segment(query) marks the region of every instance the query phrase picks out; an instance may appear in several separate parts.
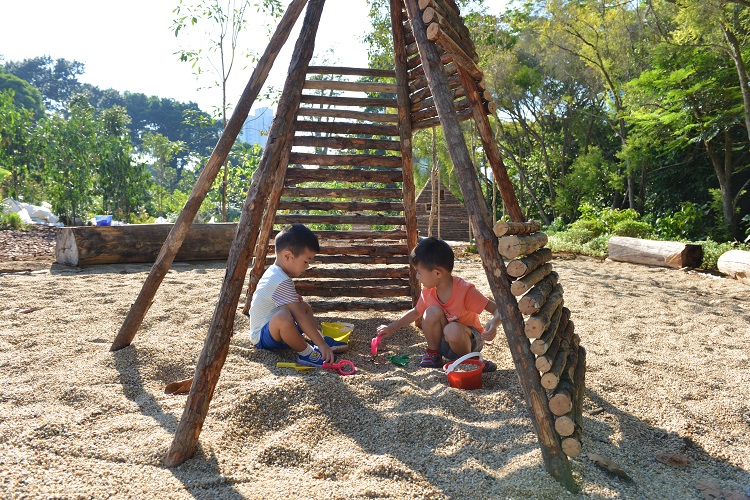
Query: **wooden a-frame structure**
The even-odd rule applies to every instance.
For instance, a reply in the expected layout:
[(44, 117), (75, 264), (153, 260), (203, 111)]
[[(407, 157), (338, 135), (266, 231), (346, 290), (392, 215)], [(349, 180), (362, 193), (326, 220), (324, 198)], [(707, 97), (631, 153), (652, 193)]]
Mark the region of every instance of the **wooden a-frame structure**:
[[(419, 285), (408, 265), (408, 253), (417, 243), (412, 151), (412, 131), (441, 124), (490, 287), (502, 316), (502, 324), (537, 434), (547, 471), (570, 490), (576, 490), (567, 456), (563, 450), (529, 342), (524, 320), (513, 293), (475, 170), (459, 124), (463, 120), (473, 119), (512, 223), (504, 224), (509, 234), (525, 235), (538, 230), (538, 224), (525, 221), (497, 147), (488, 117), (495, 109), (487, 96), (476, 53), (454, 0), (389, 0), (395, 59), (393, 71), (309, 66), (325, 0), (292, 0), (258, 63), (224, 131), (163, 246), (139, 294), (110, 349), (114, 351), (130, 345), (207, 192), (229, 152), (279, 52), (302, 11), (307, 8), (291, 60), (288, 75), (262, 157), (249, 188), (228, 260), (224, 281), (179, 425), (165, 462), (169, 467), (178, 465), (193, 455), (228, 350), (236, 312), (251, 259), (256, 256), (250, 278), (250, 294), (263, 269), (274, 224), (319, 222), (366, 225), (402, 225), (406, 231), (318, 231), (319, 238), (338, 243), (321, 249), (323, 261), (337, 264), (337, 269), (304, 278), (342, 278), (342, 282), (301, 283), (308, 290), (331, 289), (329, 296), (356, 295), (355, 289), (391, 289), (376, 307), (407, 310), (419, 293)], [(572, 324), (562, 312), (561, 288), (559, 297), (544, 315), (545, 345), (558, 330), (572, 331)], [(366, 76), (394, 79), (395, 84), (308, 80), (307, 74)], [(303, 94), (304, 89), (395, 94), (395, 99)], [(330, 179), (364, 187), (332, 190), (299, 185)], [(294, 151), (294, 147), (359, 150), (360, 154), (313, 154)], [(308, 211), (336, 210), (345, 214), (285, 215), (276, 212), (297, 209)], [(528, 237), (535, 241), (520, 244), (528, 255), (544, 244), (538, 234)], [(343, 310), (340, 302), (312, 304), (315, 310)], [(572, 362), (558, 353), (556, 378)], [(397, 114), (355, 110), (367, 106), (397, 109)], [(400, 268), (370, 269), (363, 263), (400, 264)], [(394, 240), (390, 246), (366, 245), (374, 239)], [(529, 271), (550, 259), (543, 256), (528, 265)], [(309, 201), (305, 198), (343, 198), (351, 201)], [(287, 168), (291, 165), (315, 165), (319, 168)], [(576, 364), (586, 365), (583, 351)], [(366, 292), (357, 296), (384, 297)], [(354, 269), (338, 270), (350, 263)]]

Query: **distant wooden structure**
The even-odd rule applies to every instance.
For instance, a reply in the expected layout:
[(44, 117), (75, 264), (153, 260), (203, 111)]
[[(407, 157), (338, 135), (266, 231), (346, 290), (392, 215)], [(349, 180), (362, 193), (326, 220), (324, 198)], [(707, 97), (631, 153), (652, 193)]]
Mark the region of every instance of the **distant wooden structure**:
[[(451, 192), (443, 183), (436, 180), (438, 187), (439, 203), (440, 211), (434, 215), (432, 226), (432, 236), (439, 237), (443, 240), (469, 242), (469, 226), (466, 208)], [(429, 179), (417, 196), (416, 204), (417, 224), (420, 236), (425, 237), (429, 235), (430, 210), (432, 203), (432, 184)]]
[[(536, 326), (527, 332), (500, 250), (497, 236), (519, 236), (508, 246), (528, 254), (518, 266), (530, 272), (547, 258), (538, 223), (526, 222), (498, 149), (488, 116), (496, 109), (489, 96), (473, 43), (454, 0), (389, 0), (394, 58), (394, 69), (313, 67), (309, 65), (325, 0), (292, 0), (241, 96), (233, 114), (163, 246), (111, 349), (116, 350), (130, 345), (197, 212), (239, 132), (274, 61), (302, 10), (308, 6), (267, 143), (248, 190), (227, 263), (227, 270), (179, 424), (164, 464), (175, 467), (193, 455), (229, 346), (240, 296), (253, 257), (250, 285), (251, 292), (265, 265), (274, 226), (294, 222), (341, 225), (340, 230), (316, 231), (323, 242), (320, 261), (337, 264), (330, 269), (310, 269), (299, 286), (321, 297), (357, 297), (357, 301), (319, 300), (313, 307), (317, 310), (371, 309), (370, 300), (386, 298), (381, 307), (402, 310), (409, 308), (421, 289), (407, 259), (418, 238), (412, 155), (413, 130), (441, 125), (490, 289), (501, 315), (502, 325), (537, 436), (546, 470), (569, 490), (577, 491), (568, 458), (580, 452), (580, 416), (585, 356), (573, 334), (569, 311), (563, 307), (561, 287), (548, 294), (549, 282), (541, 277), (553, 273), (548, 265), (525, 281), (527, 287), (545, 286), (538, 294), (539, 311), (528, 319)], [(492, 220), (459, 122), (473, 120), (511, 222), (493, 232)], [(559, 381), (570, 405), (566, 428), (574, 433), (563, 441), (556, 429), (546, 390)], [(544, 388), (529, 339), (540, 334), (538, 352), (546, 355), (555, 338), (560, 336)], [(358, 81), (307, 79), (309, 75), (349, 75)], [(323, 188), (317, 183), (337, 180), (344, 188)], [(331, 95), (345, 92), (364, 92), (365, 97)], [(347, 229), (356, 224), (373, 228), (359, 232)], [(350, 150), (344, 154), (332, 154), (330, 150)], [(294, 148), (317, 148), (314, 153)], [(359, 76), (377, 80), (364, 83)], [(382, 262), (392, 267), (372, 266)]]

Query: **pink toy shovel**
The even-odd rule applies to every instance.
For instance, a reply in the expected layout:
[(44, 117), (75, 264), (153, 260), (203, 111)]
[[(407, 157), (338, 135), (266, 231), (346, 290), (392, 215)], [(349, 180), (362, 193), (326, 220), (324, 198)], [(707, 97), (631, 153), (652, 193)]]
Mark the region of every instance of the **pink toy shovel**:
[(371, 344), (371, 353), (373, 357), (377, 356), (379, 344), (380, 344), (383, 338), (384, 337), (378, 336), (377, 336), (372, 339)]

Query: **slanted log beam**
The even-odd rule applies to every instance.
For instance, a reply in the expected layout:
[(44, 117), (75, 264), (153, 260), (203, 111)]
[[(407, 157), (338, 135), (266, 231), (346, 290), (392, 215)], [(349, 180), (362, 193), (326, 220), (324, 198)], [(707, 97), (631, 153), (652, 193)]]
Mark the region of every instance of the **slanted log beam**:
[(156, 260), (137, 298), (122, 325), (110, 349), (114, 351), (130, 345), (147, 312), (160, 285), (167, 273), (205, 197), (221, 167), (225, 162), (257, 96), (263, 86), (277, 55), (285, 43), (292, 28), (308, 0), (293, 0), (289, 5), (250, 78), (218, 142), (192, 190), (189, 198), (179, 215)]
[(170, 449), (165, 459), (167, 467), (177, 466), (193, 455), (219, 376), (227, 355), (237, 307), (251, 255), (256, 243), (258, 231), (271, 187), (267, 179), (274, 175), (285, 152), (291, 148), (294, 120), (299, 104), (306, 71), (314, 49), (314, 41), (325, 0), (310, 0), (300, 34), (292, 57), (288, 75), (271, 129), (266, 147), (247, 194), (238, 226), (237, 234), (232, 246), (222, 287), (200, 358), (197, 364), (192, 385)]
[(534, 366), (534, 359), (529, 349), (529, 343), (523, 333), (524, 329), (523, 318), (510, 291), (509, 280), (503, 261), (497, 249), (497, 240), (492, 230), (490, 216), (457, 118), (446, 76), (442, 73), (440, 58), (435, 45), (427, 39), (426, 28), (421, 18), (417, 0), (405, 0), (405, 4), (433, 96), (438, 110), (451, 159), (455, 167), (464, 200), (475, 235), (478, 248), (495, 301), (501, 313), (501, 320), (524, 394), (539, 441), (546, 469), (556, 479), (571, 491), (578, 491), (573, 479), (569, 461), (562, 451), (553, 427), (552, 416), (547, 405), (546, 394), (540, 383), (539, 375)]
[(513, 277), (521, 277), (537, 268), (552, 259), (553, 255), (551, 249), (547, 248), (540, 248), (529, 255), (520, 259), (515, 259), (507, 264), (508, 274)]
[(557, 272), (552, 271), (543, 279), (539, 282), (525, 295), (519, 300), (519, 308), (524, 315), (532, 315), (538, 313), (539, 311), (546, 302), (549, 295), (558, 283), (559, 276)]

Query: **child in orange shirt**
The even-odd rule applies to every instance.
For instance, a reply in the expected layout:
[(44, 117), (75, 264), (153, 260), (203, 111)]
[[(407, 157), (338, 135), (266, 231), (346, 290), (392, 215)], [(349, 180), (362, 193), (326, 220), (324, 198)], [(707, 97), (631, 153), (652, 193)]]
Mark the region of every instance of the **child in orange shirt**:
[[(424, 367), (443, 367), (443, 356), (451, 361), (468, 353), (481, 351), (485, 341), (493, 341), (500, 319), (496, 312), (496, 304), (477, 290), (475, 286), (452, 274), (454, 263), (453, 251), (447, 243), (431, 236), (419, 242), (410, 255), (411, 263), (416, 267), (417, 277), (424, 287), (415, 307), (407, 312), (399, 319), (387, 325), (380, 325), (377, 329), (377, 335), (387, 339), (400, 328), (422, 317), (422, 327), (427, 343), (427, 348), (420, 365)], [(483, 329), (478, 316), (483, 310), (495, 314)], [(492, 362), (485, 360), (483, 372), (496, 371), (496, 365)]]

